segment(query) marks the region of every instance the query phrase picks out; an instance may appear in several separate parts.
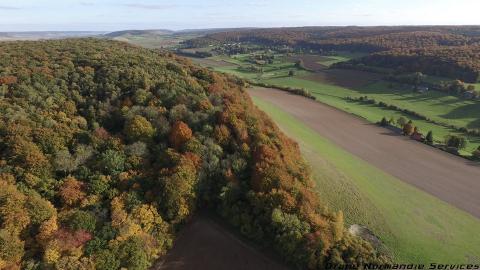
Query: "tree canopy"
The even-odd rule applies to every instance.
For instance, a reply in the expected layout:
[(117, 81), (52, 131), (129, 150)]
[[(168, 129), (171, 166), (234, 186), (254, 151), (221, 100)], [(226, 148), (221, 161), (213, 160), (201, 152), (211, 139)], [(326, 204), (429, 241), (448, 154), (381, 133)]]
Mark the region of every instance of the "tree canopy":
[(289, 262), (301, 268), (323, 269), (326, 262), (357, 264), (386, 260), (366, 242), (347, 233), (343, 226), (343, 216), (328, 211), (318, 201), (307, 166), (301, 157), (298, 145), (283, 135), (268, 117), (257, 109), (243, 89), (240, 80), (193, 65), (187, 60), (168, 53), (144, 49), (117, 42), (93, 39), (73, 39), (69, 40), (0, 43), (0, 83), (6, 90), (0, 101), (0, 269), (146, 269), (160, 256), (168, 251), (179, 228), (201, 207), (217, 212), (250, 239), (272, 247)]

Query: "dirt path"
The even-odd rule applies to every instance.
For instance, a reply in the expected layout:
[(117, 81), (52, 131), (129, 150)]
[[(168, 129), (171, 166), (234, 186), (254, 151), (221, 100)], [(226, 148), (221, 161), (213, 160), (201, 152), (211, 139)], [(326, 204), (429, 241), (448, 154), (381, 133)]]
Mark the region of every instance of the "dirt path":
[(364, 120), (321, 103), (274, 89), (257, 88), (250, 91), (250, 94), (278, 106), (301, 121), (324, 137), (346, 150), (382, 170), (437, 197), (442, 200), (467, 212), (480, 219), (480, 164), (472, 162), (438, 150), (396, 134), (388, 130), (369, 123)]
[(272, 260), (253, 248), (244, 243), (226, 229), (209, 218), (200, 216), (182, 230), (181, 234), (175, 242), (173, 248), (168, 254), (162, 263), (153, 268), (157, 270), (221, 270), (225, 269), (236, 270), (285, 270), (289, 269)]

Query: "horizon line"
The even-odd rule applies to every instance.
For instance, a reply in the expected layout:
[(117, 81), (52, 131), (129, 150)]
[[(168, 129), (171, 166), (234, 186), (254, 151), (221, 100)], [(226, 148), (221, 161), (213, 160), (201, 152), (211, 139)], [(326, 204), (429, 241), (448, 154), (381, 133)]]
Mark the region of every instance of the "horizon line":
[(384, 25), (381, 24), (377, 25), (310, 25), (288, 26), (273, 26), (269, 27), (255, 26), (222, 27), (200, 28), (181, 28), (177, 29), (169, 28), (124, 28), (117, 30), (20, 30), (4, 31), (0, 31), (0, 33), (33, 33), (50, 32), (54, 33), (69, 32), (79, 33), (83, 32), (87, 32), (108, 33), (124, 31), (159, 31), (157, 30), (176, 32), (194, 31), (211, 30), (221, 30), (250, 29), (271, 29), (294, 28), (324, 27), (337, 27), (341, 28), (352, 27), (366, 28), (383, 27), (454, 27), (452, 26), (461, 27), (480, 27), (480, 24), (386, 24)]

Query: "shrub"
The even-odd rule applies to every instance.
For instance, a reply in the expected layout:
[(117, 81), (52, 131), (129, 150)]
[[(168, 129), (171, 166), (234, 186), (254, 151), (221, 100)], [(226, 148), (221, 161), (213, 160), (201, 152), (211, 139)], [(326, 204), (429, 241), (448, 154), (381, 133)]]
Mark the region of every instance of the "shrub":
[(397, 124), (401, 127), (403, 128), (406, 123), (407, 125), (407, 120), (403, 117), (399, 117), (397, 120)]
[(410, 121), (404, 125), (402, 131), (403, 129), (403, 134), (407, 136), (409, 136), (413, 134), (415, 130), (415, 128), (412, 122), (413, 121)]
[(478, 147), (478, 149), (473, 152), (473, 157), (477, 159), (480, 159), (480, 147)]
[(457, 149), (461, 149), (465, 148), (467, 144), (467, 140), (464, 137), (455, 135), (449, 135), (445, 137), (445, 142), (448, 147), (453, 147)]
[(426, 142), (431, 145), (432, 143), (433, 145), (433, 132), (431, 131), (429, 131), (426, 137)]
[(385, 127), (389, 125), (389, 123), (385, 117), (384, 116), (380, 122), (380, 126)]

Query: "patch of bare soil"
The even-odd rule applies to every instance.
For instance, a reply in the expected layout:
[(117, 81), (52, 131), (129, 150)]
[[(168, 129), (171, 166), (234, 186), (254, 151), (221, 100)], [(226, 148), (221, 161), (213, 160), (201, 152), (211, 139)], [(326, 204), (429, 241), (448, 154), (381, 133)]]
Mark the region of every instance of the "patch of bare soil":
[(185, 227), (175, 242), (172, 250), (152, 269), (159, 270), (222, 270), (226, 269), (233, 270), (287, 270), (288, 268), (273, 260), (254, 248), (245, 243), (222, 226), (209, 218), (200, 216), (195, 218), (192, 222)]
[(290, 114), (328, 140), (379, 169), (440, 199), (479, 218), (480, 218), (480, 165), (412, 140), (387, 129), (379, 127), (360, 118), (324, 104), (300, 96), (294, 95), (276, 89), (256, 88), (248, 92), (252, 95), (258, 97), (279, 107)]
[(382, 75), (374, 73), (354, 70), (338, 69), (334, 69), (330, 70), (324, 70), (318, 71), (303, 78), (305, 79), (317, 82), (335, 85), (348, 88), (355, 88), (362, 87), (379, 80), (382, 79)]
[(325, 61), (324, 60), (329, 58), (325, 56), (315, 55), (297, 55), (289, 57), (289, 61), (294, 61), (302, 60), (306, 69), (313, 71), (317, 71), (327, 69), (328, 67), (317, 62)]

